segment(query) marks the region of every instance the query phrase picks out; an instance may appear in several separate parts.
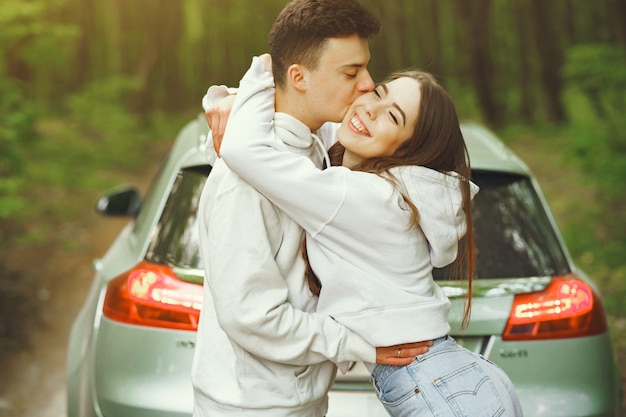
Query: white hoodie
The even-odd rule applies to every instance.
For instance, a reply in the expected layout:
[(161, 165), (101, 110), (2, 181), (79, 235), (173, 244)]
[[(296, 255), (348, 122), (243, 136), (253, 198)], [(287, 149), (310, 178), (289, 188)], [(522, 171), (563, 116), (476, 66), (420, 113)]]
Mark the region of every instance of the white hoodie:
[[(307, 233), (307, 246), (310, 262), (322, 285), (317, 311), (331, 316), (376, 346), (385, 346), (441, 337), (449, 333), (448, 315), (450, 303), (432, 277), (432, 269), (450, 264), (457, 256), (458, 240), (467, 232), (458, 177), (453, 173), (445, 174), (419, 166), (405, 166), (391, 169), (420, 213), (419, 229), (410, 228), (410, 212), (399, 191), (387, 180), (377, 175), (338, 167), (321, 170), (304, 158), (285, 152), (285, 147), (271, 132), (274, 92), (272, 75), (264, 70), (260, 61), (256, 57), (250, 69), (242, 80), (220, 153), (228, 166), (301, 225)], [(472, 196), (479, 190), (472, 184)]]

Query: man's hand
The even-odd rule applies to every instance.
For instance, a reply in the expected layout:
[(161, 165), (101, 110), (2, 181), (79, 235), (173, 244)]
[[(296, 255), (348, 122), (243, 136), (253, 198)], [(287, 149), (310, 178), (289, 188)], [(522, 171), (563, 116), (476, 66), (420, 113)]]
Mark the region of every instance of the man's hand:
[(402, 366), (410, 364), (414, 360), (416, 356), (428, 352), (429, 348), (433, 343), (432, 339), (428, 341), (418, 342), (385, 347), (376, 347), (376, 363), (381, 364), (395, 366)]
[(236, 96), (234, 95), (230, 95), (221, 99), (210, 109), (206, 110), (205, 114), (208, 124), (212, 131), (213, 146), (218, 156), (226, 127)]

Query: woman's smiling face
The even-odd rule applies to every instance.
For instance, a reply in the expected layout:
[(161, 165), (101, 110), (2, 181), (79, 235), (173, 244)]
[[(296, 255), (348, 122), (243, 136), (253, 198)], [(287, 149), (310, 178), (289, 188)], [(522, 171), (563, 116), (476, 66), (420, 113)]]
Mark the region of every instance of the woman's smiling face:
[(399, 148), (413, 133), (416, 123), (419, 109), (420, 97), (420, 84), (417, 80), (407, 77), (401, 77), (388, 83), (379, 85), (374, 91), (363, 95), (356, 99), (348, 111), (338, 131), (339, 142), (345, 147), (343, 166), (352, 167), (364, 160), (376, 157), (389, 156), (393, 155)]

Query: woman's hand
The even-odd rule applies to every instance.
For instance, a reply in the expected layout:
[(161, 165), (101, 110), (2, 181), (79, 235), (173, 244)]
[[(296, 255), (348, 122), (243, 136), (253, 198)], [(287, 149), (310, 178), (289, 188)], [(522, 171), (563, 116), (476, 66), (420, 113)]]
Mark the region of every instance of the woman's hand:
[[(214, 106), (205, 111), (205, 116), (209, 126), (211, 129), (214, 149), (219, 158), (220, 153), (220, 149), (227, 123), (236, 98), (236, 93), (225, 97), (216, 102)], [(260, 55), (259, 58), (264, 67), (265, 71), (272, 73), (272, 66), (271, 55), (266, 53), (267, 54)]]
[(430, 346), (432, 346), (432, 340), (384, 347), (376, 347), (376, 363), (381, 364), (395, 366), (402, 366), (410, 364), (418, 355), (428, 352)]
[(219, 152), (228, 120), (236, 97), (236, 95), (230, 95), (221, 99), (212, 107), (205, 111), (205, 115), (212, 134), (213, 144), (216, 153), (219, 157)]
[(270, 72), (268, 73), (272, 74), (272, 66), (271, 55), (267, 53), (266, 54), (260, 55), (259, 58), (263, 64), (264, 66), (265, 71)]

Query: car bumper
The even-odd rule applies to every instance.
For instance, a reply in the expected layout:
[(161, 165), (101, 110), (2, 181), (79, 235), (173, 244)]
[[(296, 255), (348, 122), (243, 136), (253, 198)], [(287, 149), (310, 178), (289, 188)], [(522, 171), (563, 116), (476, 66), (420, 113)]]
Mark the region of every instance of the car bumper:
[[(169, 417), (191, 417), (193, 397), (190, 375), (195, 337), (194, 332), (166, 331), (125, 325), (102, 318), (98, 331), (94, 357), (93, 398), (97, 416), (114, 417), (127, 415)], [(494, 336), (487, 356), (503, 368), (513, 379), (526, 417), (569, 416), (592, 417), (620, 415), (619, 379), (615, 368), (608, 334), (587, 338), (524, 342), (506, 342)], [(358, 374), (352, 373), (347, 378), (340, 376), (329, 396), (329, 408), (327, 417), (386, 417), (387, 413), (378, 401), (363, 366), (358, 364)], [(560, 366), (554, 366), (555, 361), (561, 362)], [(549, 368), (556, 371), (546, 372)]]
[(193, 395), (190, 373), (193, 357), (195, 333), (191, 332), (153, 329), (126, 325), (115, 322), (103, 317), (101, 321), (97, 337), (95, 360), (94, 396), (103, 417), (112, 417), (132, 415), (139, 417), (187, 417), (191, 415)]

